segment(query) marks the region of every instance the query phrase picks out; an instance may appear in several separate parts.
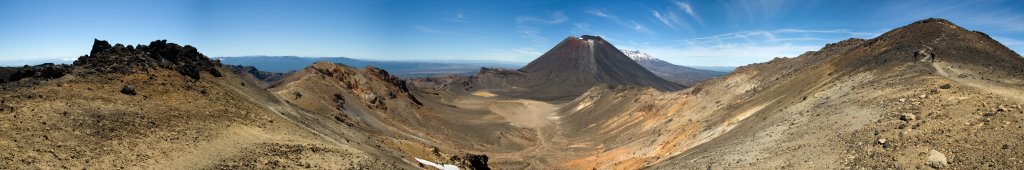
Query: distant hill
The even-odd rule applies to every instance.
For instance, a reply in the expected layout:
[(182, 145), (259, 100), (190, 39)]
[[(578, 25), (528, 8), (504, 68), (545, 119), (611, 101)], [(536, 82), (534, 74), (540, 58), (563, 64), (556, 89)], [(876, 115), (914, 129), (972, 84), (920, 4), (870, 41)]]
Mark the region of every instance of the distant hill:
[(673, 64), (657, 58), (653, 57), (646, 53), (635, 50), (621, 50), (622, 52), (642, 66), (653, 73), (667, 80), (686, 85), (691, 85), (704, 80), (711, 78), (722, 76), (727, 74), (727, 72), (723, 72), (698, 69)]
[(514, 68), (521, 67), (519, 65), (508, 63), (472, 61), (461, 62), (457, 61), (434, 62), (412, 61), (390, 61), (368, 60), (357, 59), (342, 57), (307, 57), (285, 56), (240, 56), (238, 57), (217, 57), (223, 64), (234, 65), (253, 66), (260, 70), (271, 72), (283, 73), (300, 70), (318, 61), (327, 61), (333, 63), (338, 63), (353, 67), (359, 67), (374, 66), (386, 70), (395, 75), (401, 77), (419, 77), (439, 75), (457, 74), (462, 75), (472, 75), (477, 73), (481, 67)]
[(715, 71), (722, 72), (726, 72), (726, 73), (734, 71), (737, 67), (735, 66), (685, 66), (697, 69)]

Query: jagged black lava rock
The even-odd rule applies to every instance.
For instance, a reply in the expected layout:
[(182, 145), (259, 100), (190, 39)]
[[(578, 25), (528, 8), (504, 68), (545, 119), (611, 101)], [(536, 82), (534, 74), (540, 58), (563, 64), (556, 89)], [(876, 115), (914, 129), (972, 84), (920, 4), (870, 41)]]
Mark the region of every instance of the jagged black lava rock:
[(466, 168), (474, 170), (490, 170), (488, 163), (488, 156), (484, 155), (470, 154), (466, 154), (462, 156), (453, 156), (449, 159), (455, 162), (459, 165)]
[(69, 73), (71, 69), (69, 65), (63, 64), (58, 65), (51, 63), (44, 63), (44, 64), (33, 66), (29, 66), (27, 65), (20, 68), (12, 68), (8, 67), (6, 68), (0, 69), (0, 74), (3, 78), (2, 82), (10, 82), (17, 81), (22, 79), (36, 77), (36, 78), (51, 79), (59, 78)]
[(215, 68), (221, 65), (218, 61), (213, 61), (204, 55), (198, 52), (197, 48), (187, 45), (183, 46), (173, 43), (169, 43), (165, 40), (152, 41), (149, 45), (125, 46), (121, 44), (117, 44), (112, 46), (107, 42), (102, 40), (94, 40), (94, 44), (89, 55), (83, 56), (74, 62), (73, 66), (85, 68), (87, 73), (118, 73), (127, 74), (143, 70), (159, 68), (170, 69), (175, 70), (181, 74), (198, 81), (202, 72), (207, 72), (216, 77), (220, 77), (223, 75)]

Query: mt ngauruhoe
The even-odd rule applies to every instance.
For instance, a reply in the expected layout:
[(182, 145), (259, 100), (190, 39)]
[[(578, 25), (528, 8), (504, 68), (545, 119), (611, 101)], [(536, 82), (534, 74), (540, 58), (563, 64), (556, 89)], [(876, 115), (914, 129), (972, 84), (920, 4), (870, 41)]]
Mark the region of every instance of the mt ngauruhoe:
[(478, 89), (490, 90), (506, 95), (548, 100), (555, 99), (571, 100), (597, 84), (622, 85), (649, 87), (664, 91), (679, 90), (682, 86), (659, 77), (635, 62), (608, 42), (597, 36), (584, 35), (580, 37), (571, 36), (566, 38), (550, 50), (520, 69), (513, 71), (482, 71), (475, 79), (480, 86), (474, 86)]
[(677, 66), (640, 52), (619, 49), (600, 36), (569, 36), (520, 69), (480, 68), (476, 74), (402, 78), (387, 69), (319, 61), (287, 73), (275, 73), (256, 67), (226, 65), (199, 52), (205, 49), (158, 40), (144, 45), (111, 44), (97, 39), (89, 52), (70, 65), (50, 64), (0, 69), (0, 167), (19, 169), (426, 169), (449, 168), (472, 169), (979, 169), (1016, 169), (1024, 166), (1024, 107), (1024, 58), (981, 31), (971, 31), (942, 19), (925, 19), (892, 30), (871, 39), (846, 39), (797, 56), (743, 66), (728, 74)]

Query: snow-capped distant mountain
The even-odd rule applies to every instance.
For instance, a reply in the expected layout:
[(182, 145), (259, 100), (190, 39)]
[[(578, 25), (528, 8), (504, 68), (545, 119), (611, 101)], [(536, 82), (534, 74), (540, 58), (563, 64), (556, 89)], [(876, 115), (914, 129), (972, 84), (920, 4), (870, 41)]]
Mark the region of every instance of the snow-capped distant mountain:
[(628, 50), (622, 49), (621, 51), (629, 57), (648, 70), (667, 80), (690, 86), (706, 79), (722, 76), (727, 74), (727, 72), (721, 72), (697, 69), (679, 65), (676, 65), (654, 57), (646, 53), (636, 50)]
[(645, 60), (658, 60), (658, 59), (653, 57), (646, 53), (636, 50), (619, 50), (621, 51), (625, 54), (632, 59), (636, 61)]

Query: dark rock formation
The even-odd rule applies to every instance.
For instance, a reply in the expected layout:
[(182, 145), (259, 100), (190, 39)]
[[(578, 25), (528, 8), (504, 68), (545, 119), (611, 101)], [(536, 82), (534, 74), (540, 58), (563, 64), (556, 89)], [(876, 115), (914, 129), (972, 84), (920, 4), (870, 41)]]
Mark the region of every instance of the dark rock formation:
[(247, 76), (251, 76), (256, 79), (268, 84), (275, 84), (280, 81), (284, 78), (284, 73), (279, 73), (269, 72), (260, 70), (255, 67), (251, 66), (233, 65), (227, 65), (224, 67), (230, 70), (237, 75)]
[[(370, 66), (368, 66), (363, 69), (364, 72), (380, 79), (398, 88), (403, 93), (408, 94), (409, 90), (406, 81), (402, 80), (382, 69)], [(422, 103), (412, 95), (407, 95), (414, 103), (418, 105), (422, 105)], [(390, 94), (393, 95), (395, 94)]]
[(126, 85), (128, 86), (123, 86), (120, 92), (127, 95), (136, 95), (136, 89), (131, 85)]
[(112, 47), (107, 41), (103, 40), (94, 39), (94, 43), (91, 50), (89, 55), (95, 55), (98, 53), (108, 49), (112, 48)]
[(451, 157), (450, 160), (456, 162), (456, 165), (467, 169), (478, 170), (490, 170), (488, 163), (488, 156), (484, 155), (466, 154), (460, 157), (456, 155)]
[(0, 70), (0, 76), (2, 79), (0, 82), (9, 82), (16, 81), (27, 78), (34, 78), (52, 79), (61, 77), (70, 72), (71, 68), (70, 66), (65, 64), (57, 65), (50, 63), (45, 63), (40, 65), (34, 66), (26, 66), (19, 68), (15, 68), (7, 67)]
[(409, 85), (417, 90), (431, 94), (438, 94), (442, 91), (452, 86), (456, 85), (467, 86), (468, 84), (469, 77), (457, 75), (446, 75), (448, 76), (430, 77), (410, 78), (405, 80)]
[(390, 74), (386, 71), (385, 70), (370, 66), (363, 68), (365, 72), (381, 79), (405, 91), (408, 91), (405, 81), (398, 78)]
[(199, 53), (197, 49), (191, 46), (182, 46), (162, 40), (153, 41), (148, 45), (139, 45), (134, 47), (118, 44), (111, 46), (108, 42), (100, 40), (94, 40), (94, 44), (89, 55), (83, 56), (74, 62), (73, 66), (78, 67), (85, 68), (85, 74), (98, 73), (117, 73), (126, 74), (151, 69), (160, 68), (176, 70), (181, 74), (196, 80), (200, 79), (201, 72), (207, 72), (217, 78), (223, 75), (215, 68), (221, 65), (219, 62), (211, 60), (203, 54)]

